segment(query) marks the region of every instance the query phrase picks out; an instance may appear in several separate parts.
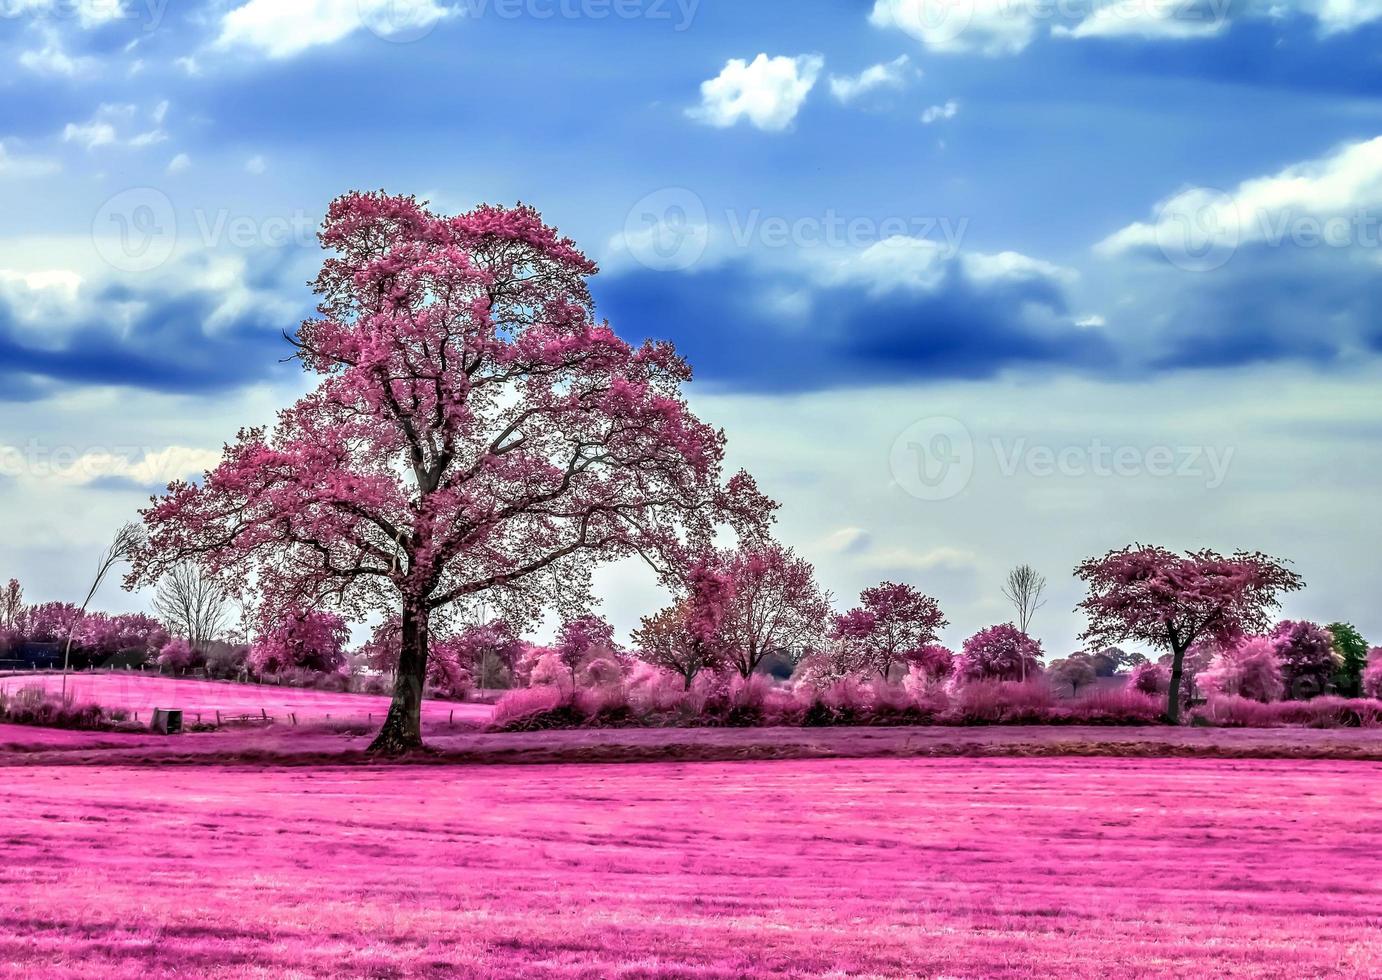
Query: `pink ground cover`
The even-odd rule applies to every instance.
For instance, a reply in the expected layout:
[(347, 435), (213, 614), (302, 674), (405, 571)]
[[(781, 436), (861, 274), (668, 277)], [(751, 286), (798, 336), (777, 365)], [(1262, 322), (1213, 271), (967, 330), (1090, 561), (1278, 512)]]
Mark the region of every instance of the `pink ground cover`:
[(264, 769), (13, 768), (0, 780), (0, 976), (421, 976), (740, 977), (744, 976), (1101, 977), (1373, 977), (1382, 975), (1382, 764), (1365, 762), (1051, 758), (1043, 759), (894, 759), (604, 766)]
[[(92, 673), (69, 675), (67, 689), (80, 702), (94, 702), (107, 709), (121, 708), (138, 713), (144, 722), (154, 708), (180, 708), (185, 712), (184, 723), (214, 722), (218, 710), (225, 716), (266, 714), (287, 725), (291, 713), (299, 723), (330, 721), (380, 723), (387, 712), (390, 700), (385, 697), (265, 685), (169, 678), (135, 673)], [(491, 706), (424, 700), (424, 718), (430, 722), (449, 722), (453, 714), (457, 724), (486, 724), (492, 712)], [(0, 690), (14, 691), (36, 684), (55, 692), (61, 689), (62, 679), (58, 674), (0, 676)]]

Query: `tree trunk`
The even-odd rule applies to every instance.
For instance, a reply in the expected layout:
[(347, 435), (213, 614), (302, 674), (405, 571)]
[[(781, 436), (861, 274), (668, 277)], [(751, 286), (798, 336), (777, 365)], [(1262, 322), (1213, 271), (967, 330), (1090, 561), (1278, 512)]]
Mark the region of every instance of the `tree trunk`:
[(1183, 676), (1184, 658), (1186, 650), (1182, 648), (1173, 648), (1173, 660), (1168, 698), (1167, 721), (1173, 725), (1179, 725), (1181, 718), (1181, 691)]
[(422, 748), (421, 727), (422, 699), (427, 670), (429, 614), (425, 607), (405, 605), (402, 617), (402, 640), (400, 657), (391, 705), (383, 725), (367, 752), (372, 755), (397, 756)]

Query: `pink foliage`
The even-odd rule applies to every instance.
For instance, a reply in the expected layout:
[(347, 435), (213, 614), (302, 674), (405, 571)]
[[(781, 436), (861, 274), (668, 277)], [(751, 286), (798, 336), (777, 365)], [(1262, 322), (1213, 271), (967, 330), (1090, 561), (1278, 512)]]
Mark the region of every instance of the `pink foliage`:
[(346, 667), (344, 648), (349, 639), (349, 627), (341, 616), (332, 612), (296, 610), (286, 614), (262, 631), (250, 651), (248, 663), (257, 674), (269, 674), (293, 670), (327, 674), (340, 674)]
[(681, 391), (691, 371), (670, 344), (658, 341), (633, 347), (596, 316), (587, 281), (597, 266), (525, 204), (510, 209), (486, 205), (456, 216), (439, 215), (413, 197), (353, 192), (332, 202), (319, 238), (330, 252), (315, 283), (320, 316), (303, 323), (294, 340), (298, 358), (319, 384), (280, 416), (275, 430), (245, 429), (201, 483), (178, 482), (144, 514), (149, 540), (135, 560), (128, 584), (148, 583), (181, 559), (193, 558), (231, 586), (247, 586), (256, 573), (271, 608), (311, 607), (325, 595), (357, 620), (373, 610), (402, 617), (404, 675), (382, 747), (395, 752), (417, 744), (415, 702), (426, 672), (428, 625), (434, 613), (493, 594), (521, 621), (551, 605), (570, 610), (588, 605), (590, 573), (597, 563), (627, 557), (654, 558), (664, 570), (709, 547), (718, 525), (765, 527), (773, 508), (744, 473), (721, 482), (725, 436), (693, 415)]
[(923, 649), (936, 643), (938, 633), (947, 623), (936, 600), (907, 584), (887, 582), (862, 592), (860, 606), (835, 617), (832, 634), (833, 648), (829, 655), (836, 660), (838, 673), (875, 674), (885, 681), (896, 667), (906, 667)]
[(1150, 696), (1164, 696), (1170, 689), (1170, 669), (1165, 665), (1148, 661), (1136, 665), (1129, 674), (1128, 689)]
[(36, 643), (56, 643), (65, 642), (70, 634), (74, 633), (83, 616), (80, 608), (70, 603), (60, 602), (51, 602), (28, 607), (23, 618), (23, 630), (27, 640)]
[(1364, 671), (1362, 684), (1364, 692), (1367, 697), (1382, 700), (1382, 646), (1370, 649), (1368, 666)]
[(720, 565), (730, 582), (720, 626), (727, 660), (743, 677), (749, 677), (769, 654), (784, 653), (790, 656), (819, 645), (830, 610), (829, 599), (816, 582), (814, 566), (774, 540), (748, 545), (722, 559)]
[(1200, 675), (1199, 684), (1208, 694), (1220, 696), (1234, 696), (1265, 703), (1280, 700), (1284, 692), (1283, 674), (1273, 639), (1266, 637), (1247, 637), (1221, 651), (1209, 668)]
[(1080, 564), (1075, 574), (1088, 584), (1089, 594), (1078, 606), (1089, 619), (1083, 638), (1102, 645), (1127, 640), (1144, 642), (1172, 654), (1172, 677), (1168, 700), (1168, 718), (1179, 721), (1183, 659), (1187, 650), (1201, 639), (1212, 639), (1227, 647), (1243, 636), (1266, 629), (1268, 610), (1278, 605), (1280, 594), (1302, 588), (1301, 578), (1279, 561), (1261, 553), (1239, 552), (1227, 557), (1207, 549), (1179, 555), (1159, 547), (1135, 545)]
[(1308, 699), (1326, 691), (1334, 675), (1343, 664), (1334, 647), (1333, 637), (1327, 630), (1311, 622), (1284, 620), (1276, 625), (1270, 635), (1276, 658), (1280, 665), (1286, 692), (1293, 700)]
[(1021, 681), (1039, 674), (1042, 669), (1042, 649), (1039, 642), (1023, 633), (1011, 623), (986, 628), (965, 641), (955, 667), (955, 680), (961, 683), (989, 680), (1004, 681)]
[(175, 638), (168, 641), (160, 650), (158, 656), (158, 664), (165, 669), (178, 671), (190, 669), (196, 666), (198, 662), (198, 656), (191, 646), (188, 640), (181, 638)]

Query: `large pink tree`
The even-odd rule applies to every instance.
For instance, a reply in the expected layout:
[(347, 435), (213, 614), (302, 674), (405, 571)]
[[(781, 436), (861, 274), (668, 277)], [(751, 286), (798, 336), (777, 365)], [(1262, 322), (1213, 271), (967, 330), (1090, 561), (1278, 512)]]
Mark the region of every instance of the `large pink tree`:
[(1245, 635), (1262, 632), (1267, 627), (1269, 611), (1279, 604), (1279, 594), (1302, 588), (1302, 579), (1280, 561), (1260, 553), (1239, 552), (1227, 557), (1206, 549), (1180, 555), (1159, 547), (1135, 545), (1086, 561), (1076, 568), (1076, 576), (1088, 583), (1089, 595), (1076, 607), (1089, 617), (1083, 639), (1109, 645), (1122, 641), (1140, 641), (1168, 651), (1172, 657), (1167, 719), (1178, 725), (1181, 711), (1180, 697), (1186, 651), (1203, 638), (1229, 647)]
[(294, 340), (298, 359), (321, 380), (313, 391), (281, 413), (273, 431), (246, 429), (201, 484), (177, 483), (144, 514), (149, 536), (128, 582), (133, 586), (158, 578), (178, 560), (190, 558), (238, 589), (254, 584), (272, 608), (311, 608), (326, 601), (355, 619), (375, 609), (401, 616), (401, 650), (392, 707), (372, 749), (393, 754), (421, 746), (421, 701), (433, 620), (484, 600), (514, 622), (524, 622), (544, 605), (573, 616), (590, 604), (590, 575), (597, 561), (640, 555), (667, 576), (686, 555), (708, 549), (717, 521), (765, 522), (770, 508), (746, 475), (721, 483), (724, 435), (690, 413), (681, 391), (691, 372), (669, 343), (628, 344), (596, 317), (586, 281), (597, 267), (530, 208), (483, 207), (455, 217), (437, 215), (413, 198), (351, 193), (332, 203), (319, 239), (331, 252), (315, 282), (321, 316), (304, 322)]

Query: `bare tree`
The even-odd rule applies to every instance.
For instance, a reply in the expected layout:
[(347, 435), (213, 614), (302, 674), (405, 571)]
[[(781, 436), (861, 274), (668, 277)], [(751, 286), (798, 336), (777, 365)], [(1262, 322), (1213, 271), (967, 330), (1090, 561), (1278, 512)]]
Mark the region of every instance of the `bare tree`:
[(111, 570), (118, 563), (129, 560), (134, 551), (142, 545), (145, 539), (141, 524), (127, 523), (119, 529), (110, 545), (98, 563), (96, 573), (91, 586), (81, 606), (79, 615), (73, 619), (69, 628), (64, 655), (62, 694), (65, 699), (70, 663), (70, 655), (75, 632), (96, 593)]
[(183, 562), (174, 566), (160, 579), (153, 603), (154, 610), (173, 634), (186, 637), (194, 649), (202, 649), (219, 634), (225, 625), (228, 603), (227, 595), (216, 581), (203, 573), (199, 566), (191, 562)]
[(1028, 633), (1030, 623), (1036, 611), (1046, 604), (1042, 597), (1047, 583), (1045, 578), (1029, 565), (1023, 564), (1010, 571), (1003, 589), (1003, 593), (1016, 609), (1019, 628), (1024, 634)]
[(11, 579), (0, 593), (0, 627), (15, 629), (19, 628), (24, 611), (23, 594), (21, 585), (17, 579)]

